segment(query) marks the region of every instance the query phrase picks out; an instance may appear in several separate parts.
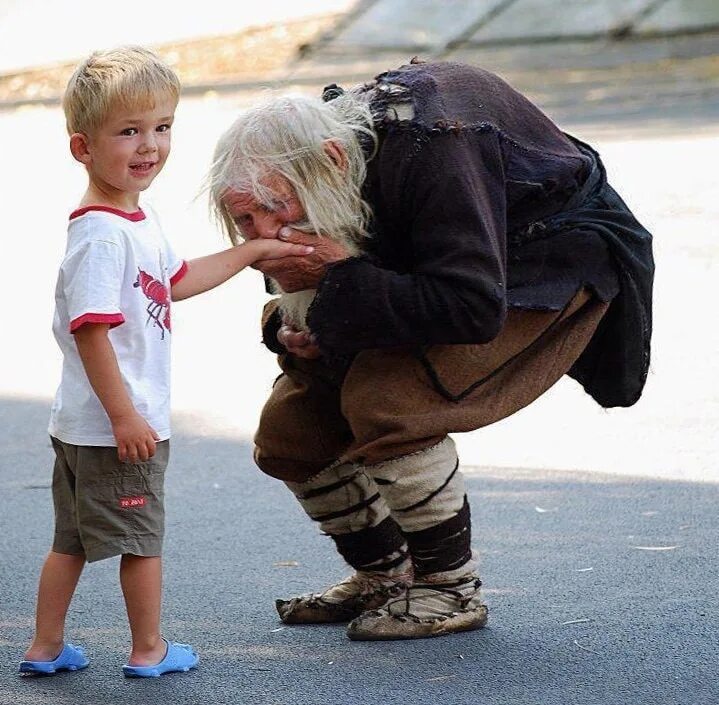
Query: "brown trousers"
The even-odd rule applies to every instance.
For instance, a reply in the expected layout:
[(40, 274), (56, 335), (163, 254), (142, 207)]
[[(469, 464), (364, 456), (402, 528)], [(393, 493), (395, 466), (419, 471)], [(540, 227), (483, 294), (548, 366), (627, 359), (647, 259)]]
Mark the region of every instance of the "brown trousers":
[(303, 482), (338, 460), (371, 465), (425, 449), (439, 443), (448, 433), (471, 431), (505, 418), (537, 399), (567, 372), (587, 345), (609, 305), (598, 301), (583, 289), (562, 311), (510, 310), (501, 333), (489, 343), (478, 345), (434, 345), (420, 356), (408, 348), (371, 349), (358, 354), (342, 382), (338, 384), (320, 361), (306, 361), (290, 355), (279, 356), (283, 374), (279, 377), (264, 408), (255, 440), (255, 461), (264, 472), (283, 481)]

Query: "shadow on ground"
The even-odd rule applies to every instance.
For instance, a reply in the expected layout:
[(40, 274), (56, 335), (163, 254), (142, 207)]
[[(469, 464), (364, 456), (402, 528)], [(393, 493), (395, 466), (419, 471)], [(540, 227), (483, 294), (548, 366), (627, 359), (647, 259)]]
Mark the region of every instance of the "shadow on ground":
[(201, 669), (186, 676), (171, 676), (152, 682), (124, 680), (120, 672), (128, 638), (117, 580), (117, 558), (89, 566), (69, 615), (68, 638), (85, 645), (93, 661), (88, 671), (45, 679), (23, 680), (13, 672), (31, 631), (36, 577), (51, 536), (50, 448), (44, 431), (48, 410), (45, 403), (0, 399), (0, 491), (3, 509), (0, 521), (0, 703), (105, 704), (165, 702), (172, 703), (318, 705), (362, 702), (410, 705), (435, 700), (452, 705), (477, 704), (715, 704), (719, 698), (716, 676), (719, 624), (715, 600), (719, 587), (716, 553), (718, 486), (524, 470), (488, 471), (468, 480), (477, 546), (481, 548), (490, 626), (481, 632), (417, 642), (351, 643), (340, 626), (282, 627), (273, 612), (272, 599), (326, 584), (345, 572), (326, 538), (317, 534), (282, 486), (254, 471), (249, 443), (177, 433), (167, 485), (166, 595), (164, 628), (167, 636), (193, 643), (202, 655)]

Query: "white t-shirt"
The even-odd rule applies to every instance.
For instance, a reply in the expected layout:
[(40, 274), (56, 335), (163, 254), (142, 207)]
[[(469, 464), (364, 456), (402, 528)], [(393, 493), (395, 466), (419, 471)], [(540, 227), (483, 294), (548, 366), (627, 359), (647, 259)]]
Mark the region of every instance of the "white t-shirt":
[(128, 213), (107, 207), (90, 206), (71, 213), (66, 251), (58, 276), (53, 331), (63, 355), (62, 378), (52, 407), (49, 428), (50, 435), (73, 445), (116, 446), (108, 416), (90, 384), (78, 353), (72, 333), (87, 322), (110, 323), (109, 338), (117, 358), (122, 378), (134, 406), (163, 440), (170, 438), (170, 287), (181, 279), (187, 271), (187, 264), (175, 255), (165, 237), (155, 214), (149, 209)]

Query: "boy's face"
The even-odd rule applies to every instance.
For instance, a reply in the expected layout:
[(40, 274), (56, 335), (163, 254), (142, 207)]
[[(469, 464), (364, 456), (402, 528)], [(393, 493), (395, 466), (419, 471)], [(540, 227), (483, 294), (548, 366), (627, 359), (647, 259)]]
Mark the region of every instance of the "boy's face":
[[(135, 205), (138, 193), (148, 188), (163, 167), (170, 152), (172, 126), (176, 102), (171, 99), (158, 100), (152, 109), (122, 109), (113, 111), (103, 125), (91, 134), (78, 136), (85, 141), (79, 160), (86, 165), (92, 184), (104, 195), (122, 202), (125, 195), (135, 196)], [(78, 157), (73, 148), (73, 154)]]

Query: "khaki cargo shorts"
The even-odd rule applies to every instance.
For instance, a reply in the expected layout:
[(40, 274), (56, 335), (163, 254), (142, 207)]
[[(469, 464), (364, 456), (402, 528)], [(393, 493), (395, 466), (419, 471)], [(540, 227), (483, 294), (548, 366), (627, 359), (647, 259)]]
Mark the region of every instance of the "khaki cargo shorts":
[(55, 530), (53, 551), (63, 554), (79, 555), (84, 554), (88, 563), (117, 555), (160, 556), (164, 533), (164, 477), (169, 458), (169, 440), (157, 443), (155, 455), (147, 461), (134, 463), (119, 462), (116, 447), (73, 446), (51, 436), (56, 456), (53, 478), (53, 496), (55, 511)]

